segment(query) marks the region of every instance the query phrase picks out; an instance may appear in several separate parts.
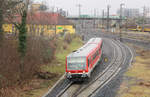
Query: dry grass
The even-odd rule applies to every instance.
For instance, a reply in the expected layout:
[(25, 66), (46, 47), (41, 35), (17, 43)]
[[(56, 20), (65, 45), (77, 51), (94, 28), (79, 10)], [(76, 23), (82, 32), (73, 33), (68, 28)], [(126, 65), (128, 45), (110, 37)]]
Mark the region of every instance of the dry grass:
[(148, 50), (144, 50), (141, 48), (135, 47), (136, 49), (136, 53), (140, 56), (136, 56), (135, 60), (136, 60), (135, 64), (134, 62), (131, 68), (126, 72), (125, 77), (126, 75), (129, 79), (128, 80), (124, 80), (120, 88), (120, 91), (118, 93), (119, 97), (150, 97), (150, 51)]

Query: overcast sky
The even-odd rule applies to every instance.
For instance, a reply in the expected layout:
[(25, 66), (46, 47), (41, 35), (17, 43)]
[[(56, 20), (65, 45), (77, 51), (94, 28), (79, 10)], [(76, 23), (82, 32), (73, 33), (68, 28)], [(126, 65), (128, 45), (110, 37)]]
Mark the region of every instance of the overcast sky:
[(37, 2), (44, 1), (42, 2), (50, 7), (54, 6), (58, 8), (62, 8), (67, 11), (70, 13), (68, 14), (77, 15), (78, 15), (78, 11), (77, 4), (81, 4), (82, 5), (81, 10), (82, 14), (94, 14), (94, 9), (98, 10), (97, 11), (97, 14), (101, 14), (103, 9), (106, 11), (106, 8), (108, 4), (111, 6), (110, 11), (111, 14), (116, 14), (117, 9), (120, 7), (120, 3), (124, 3), (126, 5), (122, 7), (129, 8), (140, 8), (141, 12), (144, 5), (147, 7), (150, 7), (150, 0), (35, 0), (35, 2)]

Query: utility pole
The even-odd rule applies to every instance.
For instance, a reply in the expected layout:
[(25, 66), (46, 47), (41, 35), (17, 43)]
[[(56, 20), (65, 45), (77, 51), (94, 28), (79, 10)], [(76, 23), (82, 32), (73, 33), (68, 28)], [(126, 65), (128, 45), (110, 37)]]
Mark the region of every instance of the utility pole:
[(105, 11), (103, 9), (102, 14), (102, 29), (104, 26), (104, 17)]
[(94, 30), (96, 27), (96, 9), (94, 9)]
[(121, 39), (122, 35), (121, 37), (122, 31), (122, 6), (126, 5), (123, 3), (121, 3), (120, 6), (120, 19), (119, 23), (120, 33), (119, 32), (120, 36), (120, 43), (122, 40)]
[(69, 16), (69, 11), (67, 9), (66, 16)]
[(109, 21), (110, 23), (109, 15), (110, 5), (108, 5), (107, 8), (107, 32), (109, 32), (109, 26), (110, 28)]
[(81, 9), (82, 5), (80, 4), (77, 5), (77, 6), (79, 9), (78, 8), (79, 12), (79, 18), (81, 14)]
[(145, 5), (143, 8), (143, 12), (142, 25), (142, 32), (144, 32), (145, 19), (146, 9)]
[(82, 22), (80, 19), (81, 15), (81, 9), (82, 5), (81, 4), (77, 4), (79, 5), (76, 5), (78, 8), (79, 15), (78, 13), (79, 17), (78, 15), (79, 19), (79, 24), (81, 24), (81, 25), (78, 26), (79, 28), (78, 27), (79, 31), (80, 34), (80, 30), (82, 26), (81, 21)]

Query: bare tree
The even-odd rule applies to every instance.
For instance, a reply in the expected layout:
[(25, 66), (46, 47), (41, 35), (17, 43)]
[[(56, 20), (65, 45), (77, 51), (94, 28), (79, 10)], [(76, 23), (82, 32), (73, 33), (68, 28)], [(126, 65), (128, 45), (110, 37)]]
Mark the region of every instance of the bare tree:
[(22, 2), (24, 1), (16, 0), (0, 0), (0, 43), (3, 39), (3, 34), (4, 34), (3, 32), (3, 28), (2, 28), (4, 21), (5, 18), (3, 17), (7, 16), (10, 11), (11, 10), (17, 5)]
[(6, 0), (0, 0), (0, 43), (2, 41), (3, 35), (3, 31), (2, 27), (4, 19), (3, 15), (6, 10), (7, 9), (5, 5), (6, 5)]
[[(15, 26), (19, 32), (18, 41), (19, 39), (18, 46), (18, 51), (20, 54), (20, 61), (21, 59), (20, 68), (20, 79), (23, 80), (23, 76), (22, 75), (24, 71), (24, 58), (26, 54), (27, 44), (27, 29), (26, 27), (27, 23), (26, 19), (27, 21), (27, 15), (29, 6), (30, 0), (15, 0), (9, 3), (12, 3), (9, 5), (13, 5), (15, 2), (16, 6), (11, 9), (7, 10), (7, 12), (6, 16), (9, 22), (15, 25)], [(17, 19), (17, 21), (15, 20), (16, 16), (17, 14), (20, 18), (19, 22)]]

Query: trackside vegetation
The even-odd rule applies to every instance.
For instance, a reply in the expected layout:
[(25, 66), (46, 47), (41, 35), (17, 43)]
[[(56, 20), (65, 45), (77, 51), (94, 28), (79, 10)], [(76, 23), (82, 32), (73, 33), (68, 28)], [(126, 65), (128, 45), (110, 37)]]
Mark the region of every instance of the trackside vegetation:
[(137, 49), (136, 50), (137, 55), (135, 59), (135, 62), (133, 64), (126, 73), (125, 73), (123, 82), (122, 83), (117, 97), (150, 97), (150, 50), (145, 50), (142, 48), (135, 46), (133, 47)]

